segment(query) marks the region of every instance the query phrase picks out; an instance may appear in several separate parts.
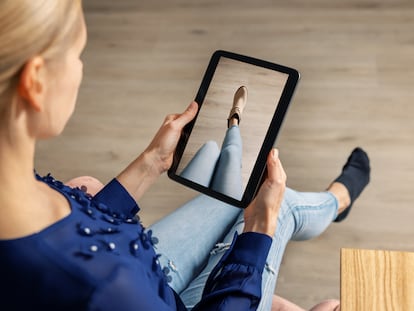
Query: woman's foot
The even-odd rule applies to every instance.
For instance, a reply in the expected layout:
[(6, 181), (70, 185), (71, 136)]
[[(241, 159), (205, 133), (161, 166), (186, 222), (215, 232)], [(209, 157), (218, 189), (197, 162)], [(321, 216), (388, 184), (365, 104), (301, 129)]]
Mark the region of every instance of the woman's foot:
[(273, 295), (271, 311), (305, 311), (304, 309), (289, 301), (277, 295)]
[[(273, 295), (271, 311), (305, 311), (304, 309), (289, 301), (279, 296), (275, 295)], [(340, 301), (338, 300), (330, 299), (322, 302), (314, 306), (310, 311), (339, 311), (340, 309)]]
[(369, 182), (370, 178), (370, 162), (368, 156), (365, 151), (358, 147), (353, 150), (342, 170), (342, 172), (333, 182), (327, 190), (331, 192), (337, 197), (339, 204), (338, 215), (334, 221), (339, 222), (345, 219), (349, 213), (354, 202)]
[(338, 300), (332, 299), (328, 299), (330, 300), (326, 300), (316, 305), (309, 310), (311, 311), (340, 311), (340, 301)]
[(241, 116), (245, 107), (247, 103), (247, 88), (244, 86), (240, 86), (237, 90), (234, 95), (233, 104), (228, 117), (228, 128), (229, 128), (234, 125), (238, 125), (239, 124), (241, 120)]

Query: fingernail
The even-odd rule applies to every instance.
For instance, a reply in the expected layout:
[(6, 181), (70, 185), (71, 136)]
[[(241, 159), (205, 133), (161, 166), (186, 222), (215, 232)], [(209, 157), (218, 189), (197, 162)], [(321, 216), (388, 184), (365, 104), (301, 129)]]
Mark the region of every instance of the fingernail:
[(274, 148), (272, 150), (272, 157), (275, 159), (279, 158), (278, 157), (278, 150)]

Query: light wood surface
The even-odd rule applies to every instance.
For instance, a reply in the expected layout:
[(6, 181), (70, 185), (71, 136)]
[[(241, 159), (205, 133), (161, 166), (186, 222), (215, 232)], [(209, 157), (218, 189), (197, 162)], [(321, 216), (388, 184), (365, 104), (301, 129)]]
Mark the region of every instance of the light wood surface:
[(399, 311), (414, 310), (414, 253), (410, 252), (389, 251), (383, 250), (349, 249), (341, 249), (341, 311), (363, 311), (367, 310), (384, 311)]
[[(372, 178), (369, 186), (355, 204), (347, 220), (339, 224), (334, 224), (319, 238), (305, 242), (293, 242), (288, 245), (278, 280), (277, 293), (307, 308), (326, 298), (339, 298), (340, 251), (341, 247), (414, 251), (413, 200), (414, 170), (414, 2), (410, 0), (299, 0), (286, 1), (254, 0), (197, 0), (142, 0), (86, 0), (84, 4), (89, 35), (87, 48), (84, 53), (84, 80), (80, 90), (77, 108), (63, 135), (57, 139), (40, 143), (37, 150), (36, 169), (43, 174), (51, 172), (58, 178), (64, 180), (81, 175), (92, 175), (105, 182), (119, 172), (147, 146), (166, 114), (182, 111), (195, 96), (211, 54), (219, 48), (294, 67), (301, 72), (301, 79), (278, 141), (282, 161), (288, 176), (288, 186), (301, 191), (317, 191), (325, 189), (338, 174), (354, 146), (362, 146), (369, 154), (372, 165)], [(144, 224), (149, 224), (175, 209), (196, 193), (163, 177), (149, 191), (140, 202)]]

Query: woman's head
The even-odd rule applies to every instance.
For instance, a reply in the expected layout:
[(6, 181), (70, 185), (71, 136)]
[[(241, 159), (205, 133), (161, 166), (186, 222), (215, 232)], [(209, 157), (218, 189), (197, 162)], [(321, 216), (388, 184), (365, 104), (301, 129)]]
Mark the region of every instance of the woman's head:
[[(77, 92), (82, 75), (82, 66), (79, 57), (86, 40), (86, 34), (81, 5), (81, 0), (1, 0), (0, 5), (0, 120), (7, 121), (12, 109), (16, 109), (16, 102), (26, 105), (35, 112), (48, 112), (39, 115), (44, 121), (56, 123), (49, 125), (57, 132), (62, 130), (74, 107), (62, 107), (62, 105), (70, 106), (76, 99)], [(66, 109), (67, 116), (56, 116), (56, 109)], [(49, 136), (59, 133), (46, 132), (38, 136)], [(65, 124), (55, 124), (60, 122)]]

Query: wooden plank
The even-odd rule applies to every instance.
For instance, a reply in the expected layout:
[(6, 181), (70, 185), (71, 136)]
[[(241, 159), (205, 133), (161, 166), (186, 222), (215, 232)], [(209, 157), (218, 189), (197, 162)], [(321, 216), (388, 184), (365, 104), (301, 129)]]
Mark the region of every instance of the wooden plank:
[(350, 249), (341, 249), (341, 311), (364, 311), (368, 310), (383, 311), (400, 311), (414, 310), (414, 253), (407, 252), (380, 250)]

